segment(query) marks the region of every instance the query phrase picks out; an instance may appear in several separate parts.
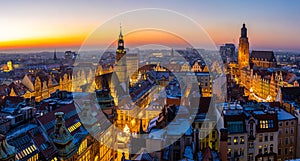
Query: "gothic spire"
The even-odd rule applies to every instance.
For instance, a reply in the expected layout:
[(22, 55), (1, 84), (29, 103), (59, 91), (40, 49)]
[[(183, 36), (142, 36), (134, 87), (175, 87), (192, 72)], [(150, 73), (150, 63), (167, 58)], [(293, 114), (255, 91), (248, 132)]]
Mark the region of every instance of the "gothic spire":
[(245, 25), (245, 23), (243, 23), (243, 27), (241, 29), (241, 38), (247, 38), (247, 29)]
[(52, 59), (57, 60), (56, 50), (55, 48), (54, 54), (54, 58)]
[(120, 22), (120, 30), (119, 39), (123, 39), (122, 30), (122, 26)]

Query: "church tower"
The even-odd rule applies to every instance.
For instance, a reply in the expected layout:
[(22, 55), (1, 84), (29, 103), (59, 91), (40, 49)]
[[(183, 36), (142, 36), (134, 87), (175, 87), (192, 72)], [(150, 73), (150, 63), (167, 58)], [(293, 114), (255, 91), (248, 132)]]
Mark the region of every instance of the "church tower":
[(120, 25), (120, 32), (118, 42), (118, 46), (116, 52), (116, 73), (118, 78), (121, 84), (126, 82), (127, 72), (126, 59), (125, 54), (126, 56), (126, 51), (124, 45), (124, 41), (122, 33), (122, 28)]
[(248, 67), (249, 65), (249, 44), (247, 34), (247, 27), (246, 29), (245, 24), (243, 24), (243, 27), (241, 29), (241, 36), (239, 40), (238, 58), (238, 60), (239, 68), (241, 69), (245, 67)]
[(122, 33), (122, 28), (120, 25), (120, 32), (118, 41), (118, 45), (116, 53), (116, 64), (126, 53), (126, 51), (124, 45), (124, 41)]
[(53, 60), (57, 60), (56, 49), (54, 52)]

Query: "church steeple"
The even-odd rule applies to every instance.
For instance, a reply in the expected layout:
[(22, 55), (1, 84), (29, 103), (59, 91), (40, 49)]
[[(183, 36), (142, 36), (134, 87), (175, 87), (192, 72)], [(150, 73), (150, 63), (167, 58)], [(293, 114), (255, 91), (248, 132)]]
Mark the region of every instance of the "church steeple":
[(124, 50), (124, 42), (122, 32), (122, 27), (120, 23), (120, 32), (118, 42), (118, 48), (116, 49), (120, 50)]
[(120, 23), (120, 30), (119, 39), (123, 39), (122, 31), (122, 27)]
[(117, 76), (120, 82), (120, 84), (126, 82), (128, 76), (127, 75), (127, 74), (126, 55), (126, 51), (124, 45), (124, 41), (122, 31), (122, 27), (120, 24), (120, 32), (118, 42), (117, 41), (118, 45), (116, 52), (116, 58), (115, 60), (116, 66), (115, 68)]
[(243, 23), (243, 27), (241, 29), (241, 38), (247, 38), (247, 29), (245, 25), (245, 23)]
[(241, 36), (239, 40), (238, 58), (238, 62), (240, 70), (241, 69), (247, 67), (249, 67), (249, 44), (247, 34), (247, 29), (245, 23), (243, 23), (243, 25), (241, 29)]
[(53, 59), (56, 60), (57, 60), (56, 50), (54, 51), (54, 55)]

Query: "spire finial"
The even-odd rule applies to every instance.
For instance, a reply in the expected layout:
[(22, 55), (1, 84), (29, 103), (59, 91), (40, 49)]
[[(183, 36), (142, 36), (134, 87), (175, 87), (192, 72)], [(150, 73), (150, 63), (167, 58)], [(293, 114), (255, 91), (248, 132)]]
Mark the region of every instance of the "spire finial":
[(246, 38), (247, 38), (247, 29), (245, 23), (243, 23), (243, 25), (241, 29), (241, 37)]
[(122, 35), (122, 26), (120, 21), (120, 35)]
[(57, 60), (56, 50), (55, 48), (54, 55), (54, 60)]

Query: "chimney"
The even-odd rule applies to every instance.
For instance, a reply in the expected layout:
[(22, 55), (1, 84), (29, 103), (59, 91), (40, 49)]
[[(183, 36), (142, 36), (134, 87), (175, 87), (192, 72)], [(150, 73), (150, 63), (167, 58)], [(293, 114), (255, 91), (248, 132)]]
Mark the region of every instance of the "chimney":
[(54, 132), (51, 133), (50, 136), (54, 144), (58, 150), (58, 155), (63, 158), (70, 154), (72, 154), (76, 150), (75, 146), (72, 141), (73, 139), (73, 137), (65, 126), (65, 122), (63, 118), (64, 113), (62, 112), (56, 112), (55, 115), (56, 118), (54, 128)]
[(49, 103), (50, 109), (49, 107), (49, 112), (54, 111), (57, 107), (56, 102), (51, 102)]
[(55, 129), (54, 133), (58, 135), (60, 135), (61, 131), (67, 130), (66, 129), (65, 127), (64, 129), (65, 122), (63, 118), (64, 113), (62, 112), (56, 112), (55, 115), (56, 119), (55, 124)]

